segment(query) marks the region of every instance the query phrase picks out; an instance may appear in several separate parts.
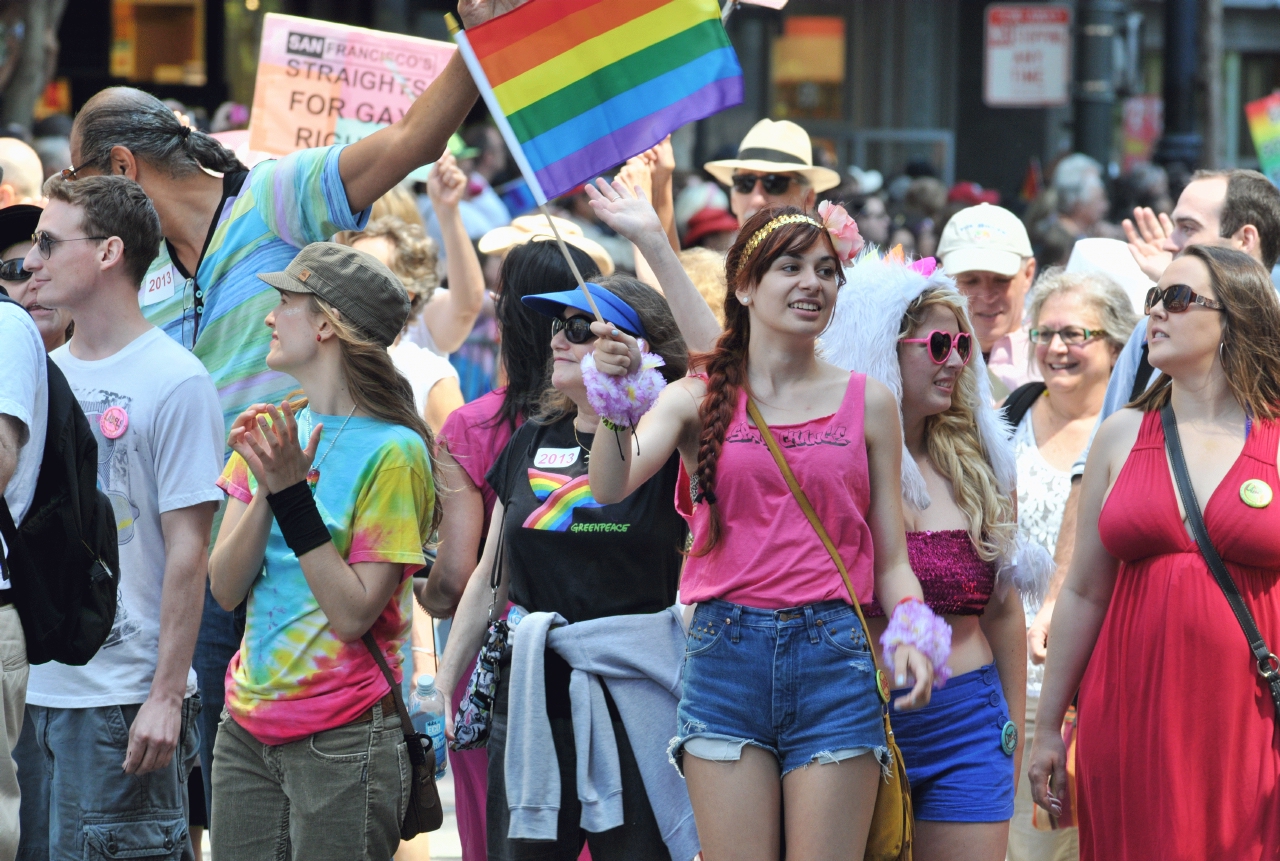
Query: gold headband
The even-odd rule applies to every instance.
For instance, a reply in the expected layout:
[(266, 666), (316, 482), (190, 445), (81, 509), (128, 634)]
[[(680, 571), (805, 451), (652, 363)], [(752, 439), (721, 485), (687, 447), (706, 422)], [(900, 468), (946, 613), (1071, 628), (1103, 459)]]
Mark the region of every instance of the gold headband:
[(810, 216), (801, 214), (790, 214), (776, 217), (755, 232), (747, 243), (739, 260), (738, 268), (740, 271), (757, 246), (775, 229), (786, 224), (807, 223), (824, 230), (825, 228), (823, 224)]

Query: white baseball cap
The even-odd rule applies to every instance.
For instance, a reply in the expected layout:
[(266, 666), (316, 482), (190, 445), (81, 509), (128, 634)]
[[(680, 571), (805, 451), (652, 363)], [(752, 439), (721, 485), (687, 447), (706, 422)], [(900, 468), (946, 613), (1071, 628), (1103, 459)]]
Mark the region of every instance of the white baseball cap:
[(937, 254), (947, 274), (954, 277), (963, 272), (976, 271), (988, 271), (1004, 276), (1013, 276), (1022, 268), (1024, 259), (1034, 255), (1025, 226), (1011, 211), (995, 205), (983, 203), (960, 211), (947, 222), (939, 242)]

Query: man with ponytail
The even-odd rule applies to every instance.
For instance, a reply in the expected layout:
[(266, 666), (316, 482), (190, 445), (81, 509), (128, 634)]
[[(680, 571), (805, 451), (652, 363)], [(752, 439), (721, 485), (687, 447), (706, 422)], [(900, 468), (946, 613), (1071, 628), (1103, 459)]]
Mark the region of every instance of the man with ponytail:
[[(302, 150), (248, 169), (217, 140), (180, 122), (168, 106), (144, 91), (123, 87), (108, 88), (94, 95), (78, 113), (71, 134), (72, 166), (62, 173), (66, 179), (105, 174), (126, 176), (139, 182), (156, 207), (164, 240), (138, 295), (146, 318), (193, 352), (204, 363), (218, 388), (226, 429), (250, 405), (260, 402), (278, 403), (295, 386), (288, 376), (268, 367), (269, 334), (259, 323), (275, 303), (275, 293), (256, 277), (259, 273), (282, 270), (307, 243), (327, 240), (340, 231), (364, 229), (371, 204), (416, 169), (437, 159), (479, 95), (460, 57), (455, 55), (399, 121), (353, 144)], [(206, 705), (200, 754), (207, 788), (213, 736), (223, 697), (222, 679), (240, 638), (235, 621), (207, 595), (195, 664)], [(470, 27), (519, 5), (522, 0), (459, 0), (458, 15)]]

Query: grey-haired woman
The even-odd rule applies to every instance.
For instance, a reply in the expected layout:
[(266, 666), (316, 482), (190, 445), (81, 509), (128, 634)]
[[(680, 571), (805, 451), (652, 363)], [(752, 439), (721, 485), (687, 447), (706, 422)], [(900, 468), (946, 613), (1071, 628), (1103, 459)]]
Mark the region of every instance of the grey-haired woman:
[[(1029, 306), (1030, 332), (1035, 361), (1044, 382), (1032, 382), (1010, 394), (1005, 406), (1011, 413), (1018, 475), (1018, 527), (1024, 538), (1054, 552), (1070, 487), (1072, 466), (1086, 445), (1095, 427), (1114, 363), (1137, 322), (1129, 297), (1119, 285), (1103, 276), (1065, 272), (1061, 267), (1047, 270), (1035, 284)], [(1025, 757), (1010, 832), (1008, 855), (1010, 861), (1058, 861), (1078, 856), (1076, 830), (1038, 831), (1032, 825), (1033, 804), (1025, 772), (1030, 757)], [(1026, 722), (1026, 738), (1033, 737), (1044, 666), (1044, 643), (1033, 639), (1029, 646)], [(1043, 605), (1023, 599), (1028, 626), (1038, 613), (1051, 615), (1055, 596), (1053, 586)]]

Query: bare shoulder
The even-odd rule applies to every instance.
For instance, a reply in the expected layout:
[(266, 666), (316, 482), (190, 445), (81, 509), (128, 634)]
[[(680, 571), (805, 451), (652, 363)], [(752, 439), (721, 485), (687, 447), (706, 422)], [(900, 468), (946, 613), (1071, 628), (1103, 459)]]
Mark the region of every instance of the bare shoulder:
[(1110, 486), (1112, 477), (1117, 475), (1137, 440), (1144, 415), (1140, 410), (1126, 408), (1118, 411), (1102, 422), (1097, 431), (1089, 450), (1086, 468), (1086, 475), (1099, 469), (1105, 469), (1108, 479), (1106, 487)]

